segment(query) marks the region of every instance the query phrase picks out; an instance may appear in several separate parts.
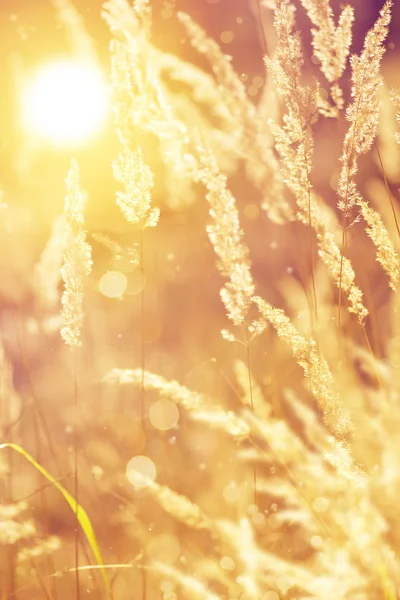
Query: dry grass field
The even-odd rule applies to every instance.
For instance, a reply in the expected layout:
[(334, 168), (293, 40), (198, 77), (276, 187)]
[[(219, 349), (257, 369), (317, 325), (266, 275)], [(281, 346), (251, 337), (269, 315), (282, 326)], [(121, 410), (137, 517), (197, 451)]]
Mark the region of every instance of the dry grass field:
[(18, 2), (0, 7), (1, 30), (0, 191), (0, 600), (397, 600), (400, 596), (400, 13), (398, 1), (274, 0), (137, 0)]

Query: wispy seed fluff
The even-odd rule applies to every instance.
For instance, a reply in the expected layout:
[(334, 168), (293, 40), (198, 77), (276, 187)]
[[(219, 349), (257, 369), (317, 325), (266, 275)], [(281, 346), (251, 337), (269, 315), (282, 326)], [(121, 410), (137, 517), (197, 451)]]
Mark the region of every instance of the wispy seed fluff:
[(346, 117), (350, 124), (344, 140), (342, 158), (342, 167), (338, 189), (339, 200), (338, 205), (339, 209), (343, 211), (345, 218), (349, 217), (351, 208), (357, 204), (367, 226), (367, 233), (377, 249), (377, 258), (388, 275), (391, 288), (396, 292), (400, 279), (400, 258), (394, 249), (388, 233), (381, 217), (362, 197), (357, 189), (355, 178), (358, 168), (357, 162), (360, 155), (369, 151), (376, 136), (379, 122), (380, 98), (378, 92), (382, 82), (380, 71), (380, 64), (385, 51), (384, 42), (387, 36), (391, 15), (392, 0), (388, 0), (380, 12), (380, 16), (371, 30), (367, 33), (362, 52), (359, 56), (355, 55), (351, 57), (352, 75), (352, 86), (351, 93), (353, 100), (346, 112)]
[[(335, 25), (334, 16), (329, 0), (300, 0), (306, 10), (309, 17), (315, 28), (311, 29), (314, 52), (315, 57), (319, 60), (321, 70), (328, 81), (332, 84), (331, 91), (331, 95), (337, 109), (343, 109), (343, 94), (338, 82), (344, 72), (351, 45), (352, 35), (351, 29), (354, 18), (354, 9), (348, 5), (343, 8), (338, 21), (338, 26)], [(333, 112), (328, 116), (337, 116), (337, 112)]]
[(78, 164), (73, 160), (66, 179), (66, 185), (67, 191), (64, 210), (65, 214), (64, 263), (61, 269), (61, 277), (64, 283), (64, 290), (62, 296), (62, 308), (61, 312), (64, 324), (61, 330), (61, 336), (67, 345), (74, 347), (81, 345), (81, 334), (83, 323), (83, 302), (85, 282), (92, 269), (91, 247), (86, 240), (86, 233), (83, 228), (84, 220), (83, 212), (84, 208), (84, 198), (80, 188)]
[(345, 291), (349, 300), (349, 312), (356, 314), (360, 322), (364, 321), (368, 313), (363, 303), (361, 290), (355, 285), (355, 274), (349, 260), (342, 258), (333, 234), (327, 227), (322, 216), (317, 199), (312, 189), (310, 175), (312, 163), (313, 143), (312, 125), (317, 119), (317, 89), (302, 84), (302, 67), (304, 60), (300, 38), (293, 30), (294, 24), (294, 6), (286, 0), (276, 0), (274, 23), (278, 41), (274, 60), (265, 59), (277, 87), (278, 93), (285, 99), (286, 109), (283, 126), (271, 124), (277, 150), (282, 160), (285, 183), (294, 195), (298, 209), (298, 219), (313, 228), (316, 233), (320, 256), (328, 269), (330, 276), (337, 286)]
[(352, 436), (353, 428), (341, 405), (340, 400), (334, 389), (334, 381), (327, 362), (317, 349), (315, 341), (301, 336), (283, 310), (275, 308), (259, 297), (254, 297), (253, 300), (258, 307), (261, 317), (273, 326), (280, 338), (291, 347), (293, 356), (303, 371), (311, 392), (319, 403), (323, 412), (326, 425), (338, 440), (345, 440)]
[(393, 291), (397, 292), (400, 281), (400, 258), (393, 245), (388, 232), (380, 215), (377, 211), (370, 207), (366, 201), (360, 199), (358, 203), (361, 213), (366, 224), (366, 231), (374, 244), (376, 249), (376, 255), (377, 261), (381, 264), (389, 279), (389, 284)]
[(247, 174), (252, 183), (261, 190), (263, 195), (262, 208), (265, 209), (270, 219), (274, 222), (282, 224), (287, 220), (292, 220), (293, 216), (291, 208), (284, 198), (282, 183), (277, 162), (264, 131), (264, 124), (260, 120), (255, 107), (248, 96), (243, 82), (233, 68), (230, 58), (221, 49), (217, 43), (206, 34), (204, 30), (187, 15), (183, 13), (178, 13), (178, 18), (185, 27), (188, 38), (195, 49), (206, 57), (209, 62), (217, 81), (217, 91), (224, 105), (230, 114), (236, 133), (240, 130), (241, 144), (241, 151), (246, 162)]
[(139, 149), (135, 152), (131, 151), (126, 143), (124, 145), (123, 150), (119, 157), (118, 161), (114, 162), (113, 169), (115, 178), (123, 184), (125, 188), (125, 192), (117, 192), (116, 200), (126, 219), (130, 224), (138, 223), (142, 229), (145, 227), (153, 227), (157, 224), (160, 212), (159, 208), (151, 208), (151, 193), (153, 185), (153, 176), (150, 167), (144, 162), (141, 150)]
[(379, 120), (379, 111), (380, 105), (378, 91), (382, 83), (380, 72), (380, 65), (385, 50), (383, 44), (387, 36), (391, 15), (392, 1), (388, 0), (380, 12), (380, 16), (373, 27), (366, 35), (363, 51), (359, 56), (353, 55), (351, 59), (352, 73), (352, 82), (351, 95), (353, 100), (346, 110), (346, 118), (350, 124), (344, 140), (341, 160), (342, 166), (338, 187), (338, 208), (348, 217), (350, 210), (361, 199), (354, 179), (358, 169), (357, 161), (360, 155), (369, 151), (376, 136)]
[(221, 290), (221, 298), (226, 308), (229, 319), (236, 325), (245, 325), (248, 318), (248, 311), (255, 288), (251, 274), (247, 248), (243, 240), (244, 235), (239, 223), (239, 215), (235, 199), (227, 186), (227, 178), (219, 170), (215, 160), (199, 142), (198, 147), (201, 164), (197, 177), (206, 186), (207, 192), (206, 197), (210, 206), (211, 223), (207, 227), (207, 232), (213, 248), (219, 259), (217, 265), (222, 275), (229, 280)]
[(155, 227), (158, 221), (160, 209), (151, 205), (154, 180), (150, 166), (145, 163), (140, 145), (130, 143), (132, 127), (138, 131), (143, 131), (155, 118), (155, 104), (145, 93), (151, 87), (146, 78), (146, 69), (140, 54), (143, 50), (142, 46), (145, 42), (142, 31), (141, 36), (136, 30), (139, 26), (138, 17), (146, 18), (148, 6), (147, 2), (139, 1), (134, 3), (133, 12), (124, 0), (106, 3), (104, 15), (112, 31), (119, 31), (124, 13), (131, 19), (132, 36), (127, 29), (122, 32), (127, 38), (123, 43), (114, 39), (111, 44), (111, 73), (115, 120), (118, 135), (123, 148), (113, 166), (114, 178), (123, 185), (125, 191), (117, 191), (116, 201), (127, 221), (131, 224), (137, 224), (142, 231), (145, 227)]
[[(199, 393), (189, 389), (173, 380), (167, 380), (156, 374), (144, 371), (144, 389), (151, 390), (159, 392), (161, 397), (170, 399), (178, 406), (183, 408), (189, 413), (191, 418), (197, 421), (206, 423), (209, 427), (221, 430), (238, 440), (242, 440), (247, 438), (249, 434), (249, 427), (241, 417), (236, 415), (233, 411), (228, 411), (215, 401)], [(141, 369), (113, 369), (103, 380), (104, 383), (123, 385), (133, 384), (138, 386), (142, 385), (142, 378), (143, 374)]]
[(346, 66), (346, 60), (349, 53), (351, 41), (351, 26), (354, 19), (354, 9), (350, 6), (346, 6), (342, 9), (337, 26), (335, 25), (334, 16), (329, 0), (300, 0), (306, 10), (309, 17), (316, 29), (311, 29), (314, 53), (321, 63), (321, 69), (328, 81), (333, 82), (339, 79), (342, 75)]

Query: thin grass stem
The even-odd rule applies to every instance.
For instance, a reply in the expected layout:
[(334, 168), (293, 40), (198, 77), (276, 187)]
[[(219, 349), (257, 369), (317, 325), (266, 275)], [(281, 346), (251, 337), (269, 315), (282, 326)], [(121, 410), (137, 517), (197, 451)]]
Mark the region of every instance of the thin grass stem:
[(75, 345), (73, 348), (73, 372), (74, 394), (75, 420), (74, 458), (74, 485), (75, 507), (75, 515), (76, 519), (74, 541), (74, 555), (76, 572), (75, 573), (75, 588), (77, 600), (80, 600), (80, 586), (79, 563), (79, 521), (78, 517), (79, 503), (79, 444), (78, 426), (79, 412), (78, 387), (77, 364), (77, 349)]
[(377, 143), (375, 141), (375, 145), (377, 152), (381, 168), (385, 186), (391, 207), (392, 213), (399, 238), (400, 240), (400, 228), (396, 212), (394, 205), (393, 200), (388, 183), (384, 167), (383, 162), (379, 148)]

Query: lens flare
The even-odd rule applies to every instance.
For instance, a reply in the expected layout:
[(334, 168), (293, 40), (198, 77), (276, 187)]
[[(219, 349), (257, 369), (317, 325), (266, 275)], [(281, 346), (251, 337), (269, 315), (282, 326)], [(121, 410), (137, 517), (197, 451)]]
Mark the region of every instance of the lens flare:
[(58, 60), (40, 66), (26, 83), (21, 96), (21, 119), (23, 128), (29, 133), (56, 145), (63, 146), (81, 145), (94, 137), (101, 132), (105, 125), (108, 109), (108, 95), (107, 86), (100, 70), (95, 63), (72, 60)]
[(175, 403), (167, 399), (160, 399), (152, 404), (149, 410), (149, 419), (152, 425), (157, 429), (162, 431), (166, 431), (175, 427), (179, 419), (179, 412)]
[(132, 458), (129, 462), (126, 469), (126, 476), (129, 482), (137, 488), (145, 488), (150, 482), (155, 480), (156, 476), (156, 467), (152, 460), (148, 457), (143, 455), (139, 455)]
[(105, 296), (109, 298), (121, 298), (126, 290), (127, 288), (127, 280), (126, 276), (122, 273), (117, 271), (107, 271), (101, 278), (99, 284), (99, 288), (101, 293)]

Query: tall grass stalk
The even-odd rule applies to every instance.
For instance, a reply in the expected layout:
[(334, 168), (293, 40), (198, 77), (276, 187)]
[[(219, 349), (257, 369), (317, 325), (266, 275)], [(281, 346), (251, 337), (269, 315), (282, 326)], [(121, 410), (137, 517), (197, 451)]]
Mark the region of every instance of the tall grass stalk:
[[(143, 429), (145, 436), (147, 433), (146, 418), (145, 388), (145, 384), (144, 380), (145, 376), (145, 289), (144, 250), (144, 232), (143, 219), (141, 219), (139, 226), (139, 248), (140, 264), (141, 286), (141, 329), (140, 352), (141, 377), (140, 394), (140, 415)], [(147, 600), (147, 574), (145, 569), (141, 569), (142, 591), (142, 600)], [(145, 548), (143, 545), (143, 562), (145, 562)]]
[(73, 377), (75, 425), (74, 432), (74, 483), (75, 511), (76, 523), (74, 539), (75, 561), (75, 590), (77, 600), (80, 600), (81, 595), (80, 590), (79, 559), (79, 520), (78, 516), (79, 500), (79, 435), (78, 431), (79, 413), (78, 383), (77, 364), (78, 359), (76, 345), (72, 348), (73, 354)]

